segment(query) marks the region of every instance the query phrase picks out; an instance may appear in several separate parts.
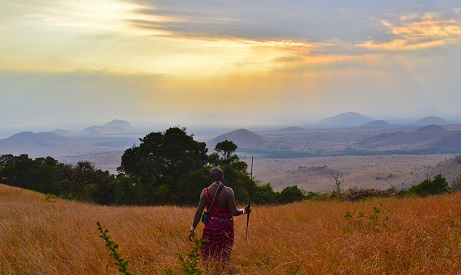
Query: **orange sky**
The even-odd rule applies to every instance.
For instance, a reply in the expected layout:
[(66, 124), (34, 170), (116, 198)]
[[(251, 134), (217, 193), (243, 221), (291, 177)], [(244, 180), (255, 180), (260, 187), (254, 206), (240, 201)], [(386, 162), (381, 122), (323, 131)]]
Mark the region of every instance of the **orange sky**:
[(43, 125), (61, 126), (70, 121), (85, 123), (105, 122), (117, 118), (139, 123), (162, 123), (174, 125), (211, 124), (251, 125), (262, 124), (304, 125), (342, 112), (353, 111), (379, 119), (392, 119), (436, 115), (451, 119), (461, 119), (458, 106), (461, 98), (458, 68), (461, 60), (461, 3), (430, 1), (423, 7), (417, 1), (370, 3), (366, 1), (351, 1), (348, 5), (338, 0), (322, 4), (317, 1), (288, 1), (283, 3), (260, 1), (246, 3), (202, 1), (198, 3), (189, 1), (81, 0), (35, 0), (13, 1), (0, 0), (0, 81), (3, 100), (0, 107), (1, 124), (7, 127)]

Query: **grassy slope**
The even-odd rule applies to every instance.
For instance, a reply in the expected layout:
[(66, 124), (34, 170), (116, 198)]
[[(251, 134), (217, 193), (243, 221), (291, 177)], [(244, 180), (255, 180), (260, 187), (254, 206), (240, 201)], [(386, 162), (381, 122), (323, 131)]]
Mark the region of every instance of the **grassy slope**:
[[(250, 220), (249, 239), (245, 241), (245, 217), (236, 217), (235, 231), (235, 244), (228, 272), (232, 274), (289, 274), (297, 271), (297, 274), (368, 274), (372, 273), (431, 274), (461, 274), (461, 193), (422, 198), (394, 199), (373, 199), (363, 202), (305, 202), (275, 207), (255, 207)], [(192, 208), (165, 207), (106, 207), (63, 201), (47, 202), (44, 195), (0, 184), (0, 274), (117, 274), (116, 269), (103, 240), (98, 237), (97, 221), (110, 230), (109, 234), (120, 246), (119, 250), (123, 257), (130, 261), (129, 269), (138, 274), (163, 274), (168, 267), (178, 270), (179, 266), (175, 254), (190, 249), (191, 245), (186, 239), (194, 211)], [(375, 223), (369, 221), (374, 206), (382, 210)], [(352, 223), (343, 217), (348, 212), (354, 212)], [(363, 219), (356, 215), (363, 211)]]

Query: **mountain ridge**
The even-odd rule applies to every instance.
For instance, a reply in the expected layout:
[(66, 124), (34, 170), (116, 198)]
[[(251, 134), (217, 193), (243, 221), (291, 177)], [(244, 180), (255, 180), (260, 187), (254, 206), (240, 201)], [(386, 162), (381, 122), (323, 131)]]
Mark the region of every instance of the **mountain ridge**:
[(345, 113), (341, 113), (331, 117), (327, 117), (321, 120), (318, 124), (322, 126), (331, 127), (341, 127), (339, 128), (355, 127), (363, 125), (367, 123), (369, 123), (376, 120), (372, 118), (355, 112), (347, 112)]
[(238, 147), (245, 146), (253, 146), (267, 142), (266, 139), (260, 135), (246, 129), (238, 129), (218, 136), (206, 142), (208, 148), (214, 148), (217, 143), (227, 140), (234, 142)]

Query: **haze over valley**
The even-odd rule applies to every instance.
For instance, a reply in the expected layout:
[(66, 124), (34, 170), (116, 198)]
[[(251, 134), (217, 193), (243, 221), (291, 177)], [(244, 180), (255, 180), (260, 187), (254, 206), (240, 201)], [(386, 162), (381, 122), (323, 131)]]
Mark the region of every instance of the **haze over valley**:
[[(461, 154), (461, 125), (449, 122), (439, 117), (425, 117), (407, 124), (392, 124), (350, 112), (327, 118), (313, 125), (301, 126), (254, 127), (255, 129), (233, 129), (206, 127), (187, 127), (188, 134), (194, 134), (194, 140), (206, 142), (209, 152), (213, 152), (214, 147), (219, 141), (232, 140), (238, 147), (237, 153), (242, 160), (249, 161), (251, 156), (255, 156), (254, 175), (261, 184), (271, 183), (275, 190), (280, 190), (287, 186), (295, 185), (307, 191), (326, 192), (336, 189), (333, 175), (339, 175), (343, 182), (341, 188), (375, 188), (379, 189), (398, 188), (407, 188), (429, 177), (442, 173), (450, 181), (455, 179), (461, 172), (460, 161), (454, 157)], [(59, 129), (48, 132), (36, 132), (24, 131), (0, 140), (0, 154), (27, 154), (32, 158), (51, 156), (61, 162), (73, 164), (83, 160), (91, 161), (97, 167), (115, 174), (124, 151), (140, 141), (150, 131), (134, 128), (129, 122), (122, 120), (114, 120), (101, 125), (94, 125), (77, 132)]]

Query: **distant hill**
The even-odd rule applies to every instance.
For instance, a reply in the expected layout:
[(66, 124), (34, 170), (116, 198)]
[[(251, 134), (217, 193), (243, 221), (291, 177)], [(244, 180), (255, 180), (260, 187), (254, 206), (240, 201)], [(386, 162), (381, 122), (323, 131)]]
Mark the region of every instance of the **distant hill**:
[(115, 119), (111, 121), (104, 124), (103, 127), (105, 127), (114, 131), (127, 131), (131, 129), (131, 126), (129, 122), (124, 120), (117, 120)]
[(420, 126), (437, 125), (446, 125), (451, 124), (450, 122), (446, 120), (436, 116), (430, 116), (423, 118), (409, 125), (414, 126)]
[(235, 143), (238, 147), (245, 146), (252, 146), (261, 144), (267, 141), (265, 138), (251, 131), (244, 129), (240, 129), (216, 137), (206, 142), (208, 148), (214, 149), (217, 143), (221, 142), (225, 140), (229, 140)]
[(51, 132), (42, 132), (36, 133), (27, 131), (25, 132), (21, 132), (13, 135), (6, 139), (0, 140), (0, 146), (23, 146), (25, 145), (30, 146), (53, 146), (58, 143), (60, 144), (69, 141), (66, 137), (61, 136)]
[(390, 124), (383, 120), (376, 120), (369, 122), (361, 126), (362, 127), (385, 127), (390, 126)]
[(417, 146), (437, 139), (449, 134), (450, 132), (440, 126), (436, 125), (425, 126), (414, 131), (399, 131), (391, 133), (385, 133), (376, 135), (362, 140), (358, 142), (359, 145), (364, 147), (368, 149), (374, 149), (382, 147), (390, 148), (394, 147), (396, 148), (403, 145), (413, 146)]
[(450, 132), (444, 128), (443, 127), (439, 125), (433, 125), (435, 124), (431, 125), (425, 126), (416, 130), (418, 132), (426, 132), (441, 133), (445, 133)]
[[(62, 162), (69, 163), (76, 163), (82, 160), (86, 160), (88, 156), (105, 153), (117, 152), (123, 150), (132, 146), (137, 139), (131, 137), (95, 136), (70, 135), (65, 137), (51, 132), (42, 132), (36, 133), (28, 131), (15, 134), (5, 139), (0, 139), (0, 155), (9, 154), (18, 155), (23, 154), (27, 154), (32, 158), (51, 156)], [(120, 156), (114, 156), (114, 163), (120, 161)]]
[(38, 133), (30, 132), (22, 132), (13, 135), (8, 138), (4, 139), (0, 139), (0, 154), (14, 154), (12, 155), (28, 154), (35, 157), (41, 156), (45, 157), (52, 154), (50, 153), (56, 150), (54, 148), (69, 148), (69, 146), (72, 142), (68, 138), (49, 132), (42, 132)]
[[(443, 136), (423, 146), (420, 147), (423, 149), (429, 149), (450, 150), (454, 150), (461, 151), (461, 133), (459, 132), (454, 132)], [(461, 174), (461, 169), (460, 172)]]
[(340, 128), (353, 127), (360, 126), (370, 122), (374, 121), (375, 119), (353, 112), (348, 112), (346, 113), (339, 114), (337, 115), (332, 117), (328, 117), (321, 120), (319, 124), (321, 125), (319, 126), (330, 127), (336, 127)]
[(122, 120), (113, 120), (101, 126), (96, 125), (85, 128), (82, 132), (83, 134), (90, 135), (97, 135), (116, 134), (125, 133), (131, 130), (131, 126), (129, 122)]

